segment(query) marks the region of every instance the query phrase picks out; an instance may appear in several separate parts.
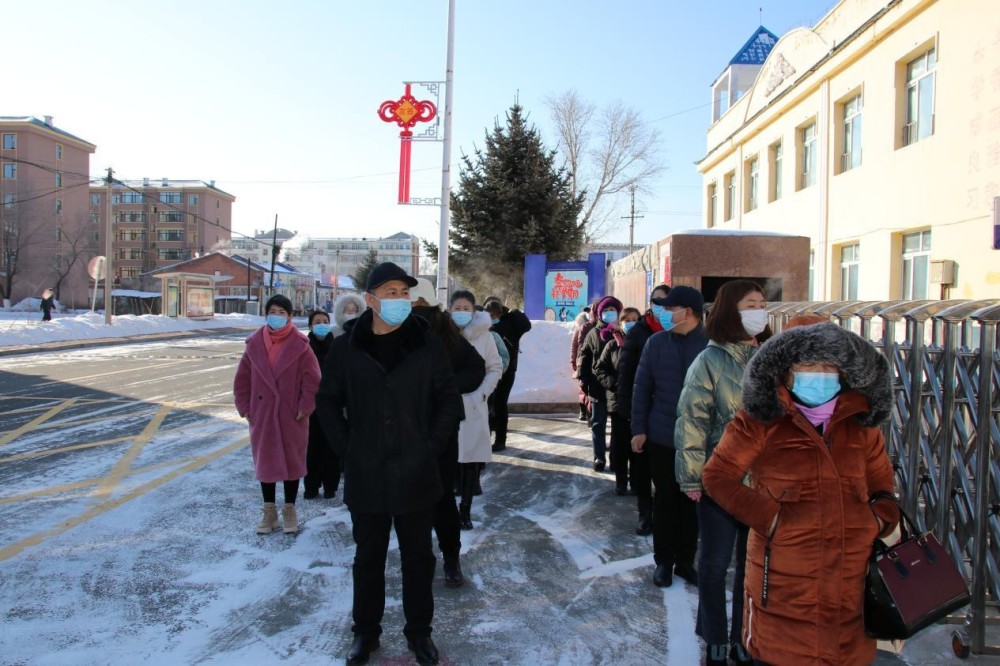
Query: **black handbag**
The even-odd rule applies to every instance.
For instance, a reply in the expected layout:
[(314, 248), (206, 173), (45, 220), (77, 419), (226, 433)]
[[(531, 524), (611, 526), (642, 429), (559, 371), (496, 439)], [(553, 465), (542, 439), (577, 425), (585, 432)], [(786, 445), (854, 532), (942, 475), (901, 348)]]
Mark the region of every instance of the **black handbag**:
[[(933, 533), (928, 532), (921, 534), (910, 517), (900, 508), (901, 541), (889, 547), (880, 539), (875, 540), (869, 562), (864, 594), (863, 617), (866, 634), (877, 639), (906, 639), (929, 625), (968, 604), (971, 598), (964, 576)], [(894, 495), (880, 491), (871, 497), (869, 504), (879, 499), (890, 499), (899, 506)]]

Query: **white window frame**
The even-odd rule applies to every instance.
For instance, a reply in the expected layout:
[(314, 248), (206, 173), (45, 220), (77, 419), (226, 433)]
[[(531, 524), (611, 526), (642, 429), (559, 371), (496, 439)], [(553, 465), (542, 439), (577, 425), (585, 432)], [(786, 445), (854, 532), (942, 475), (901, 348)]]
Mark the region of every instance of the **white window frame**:
[(858, 300), (858, 295), (860, 271), (860, 243), (856, 242), (840, 246), (840, 300)]
[(815, 184), (816, 180), (817, 154), (817, 130), (815, 121), (800, 128), (802, 147), (802, 167), (800, 170), (800, 189), (804, 189)]
[(736, 203), (736, 171), (731, 171), (724, 176), (724, 201), (723, 220), (727, 222), (733, 219), (735, 215)]
[(711, 228), (716, 226), (718, 222), (718, 181), (713, 181), (708, 188), (708, 204), (709, 208), (708, 213), (708, 227)]
[(769, 150), (772, 166), (770, 189), (770, 201), (776, 201), (780, 199), (782, 195), (783, 157), (783, 140), (778, 140), (770, 146)]
[(55, 175), (55, 186), (60, 189), (63, 185), (62, 184), (62, 173), (60, 172), (56, 172)]
[(56, 143), (55, 146), (55, 155), (57, 160), (63, 160), (63, 148), (62, 144)]
[(12, 208), (16, 202), (16, 198), (15, 194), (11, 193), (5, 193), (3, 197), (3, 204), (4, 208)]
[(842, 106), (843, 112), (843, 136), (841, 160), (841, 172), (846, 172), (862, 165), (862, 145), (863, 127), (862, 123), (863, 101), (862, 95), (860, 93), (844, 102)]
[[(901, 267), (902, 271), (901, 284), (901, 298), (913, 300), (927, 299), (929, 293), (930, 281), (931, 230), (925, 230), (902, 235), (901, 250)], [(915, 285), (915, 270), (922, 264), (924, 279), (921, 285)], [(917, 239), (918, 249), (906, 250), (907, 240)]]
[[(906, 80), (904, 98), (905, 109), (903, 133), (903, 145), (910, 145), (933, 135), (935, 127), (936, 93), (936, 69), (937, 59), (936, 46), (932, 46), (917, 57), (906, 63), (904, 73)], [(922, 107), (921, 93), (929, 90), (930, 101), (929, 115), (923, 115), (929, 111)], [(914, 71), (918, 65), (922, 68), (918, 71)]]
[(747, 183), (746, 212), (755, 210), (758, 206), (759, 178), (759, 155), (755, 155), (747, 161)]

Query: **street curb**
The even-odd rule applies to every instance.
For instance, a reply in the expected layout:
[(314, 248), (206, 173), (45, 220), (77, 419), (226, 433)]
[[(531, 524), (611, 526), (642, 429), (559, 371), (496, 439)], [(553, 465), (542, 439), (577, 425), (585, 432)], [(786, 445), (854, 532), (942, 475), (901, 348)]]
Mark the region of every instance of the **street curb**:
[(577, 403), (560, 403), (547, 402), (543, 403), (509, 403), (508, 410), (510, 414), (561, 414), (565, 413), (570, 414), (578, 411)]
[(229, 334), (254, 330), (258, 327), (221, 327), (159, 333), (138, 334), (134, 336), (60, 341), (28, 345), (16, 345), (0, 347), (0, 357), (20, 355), (42, 352), (75, 350), (90, 347), (102, 347), (126, 344), (134, 344), (152, 341), (186, 339), (202, 337), (207, 333)]

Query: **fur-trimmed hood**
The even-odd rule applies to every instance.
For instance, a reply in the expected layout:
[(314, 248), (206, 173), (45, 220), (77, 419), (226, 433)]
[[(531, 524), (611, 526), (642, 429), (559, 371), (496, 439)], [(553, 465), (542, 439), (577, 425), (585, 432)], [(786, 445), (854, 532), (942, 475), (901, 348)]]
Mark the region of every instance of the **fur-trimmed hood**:
[(336, 299), (333, 310), (333, 322), (335, 326), (342, 330), (344, 328), (345, 318), (344, 311), (348, 303), (354, 303), (358, 309), (358, 316), (366, 310), (367, 306), (363, 298), (360, 294), (352, 293), (344, 293)]
[(752, 417), (763, 422), (772, 422), (782, 417), (788, 411), (779, 390), (793, 363), (814, 362), (826, 362), (840, 367), (844, 392), (851, 388), (868, 401), (868, 409), (856, 415), (858, 422), (865, 426), (877, 426), (889, 417), (892, 404), (892, 390), (888, 361), (874, 346), (859, 336), (835, 324), (824, 323), (785, 330), (764, 343), (750, 361), (743, 378), (743, 403), (745, 411)]
[(473, 319), (461, 330), (464, 337), (471, 342), (479, 338), (481, 335), (488, 334), (492, 324), (492, 319), (488, 313), (481, 311), (477, 311), (473, 313)]

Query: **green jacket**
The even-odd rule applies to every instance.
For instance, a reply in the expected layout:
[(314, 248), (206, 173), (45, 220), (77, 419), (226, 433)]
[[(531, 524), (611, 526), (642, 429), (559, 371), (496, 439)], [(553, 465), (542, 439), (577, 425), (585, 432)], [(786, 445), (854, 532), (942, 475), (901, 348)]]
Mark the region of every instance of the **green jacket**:
[(707, 347), (694, 361), (688, 371), (678, 405), (674, 441), (676, 452), (676, 478), (682, 492), (702, 491), (702, 471), (728, 424), (742, 407), (742, 379), (745, 368), (757, 347), (743, 343), (729, 343), (722, 345), (710, 340)]

